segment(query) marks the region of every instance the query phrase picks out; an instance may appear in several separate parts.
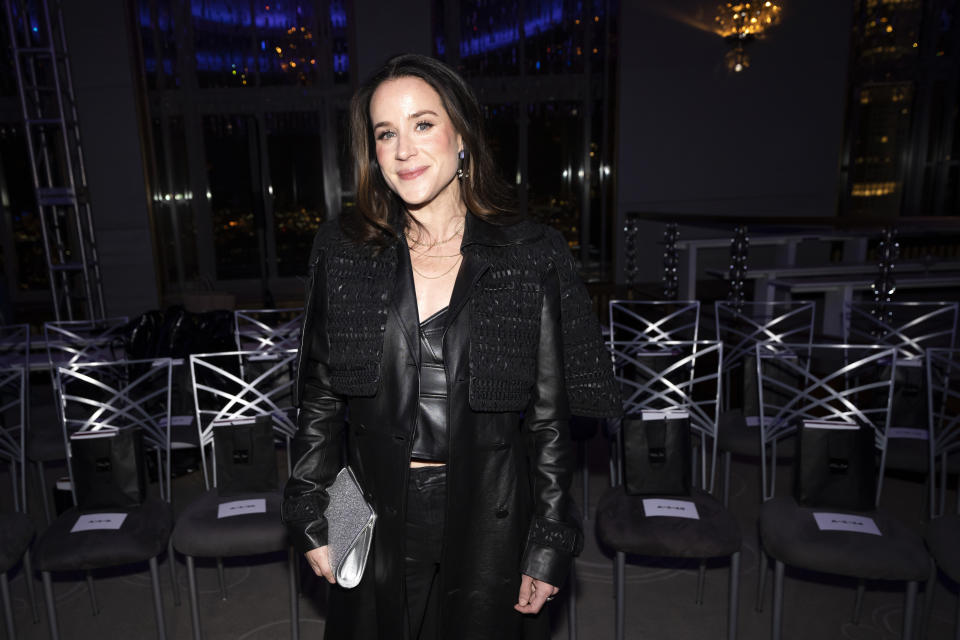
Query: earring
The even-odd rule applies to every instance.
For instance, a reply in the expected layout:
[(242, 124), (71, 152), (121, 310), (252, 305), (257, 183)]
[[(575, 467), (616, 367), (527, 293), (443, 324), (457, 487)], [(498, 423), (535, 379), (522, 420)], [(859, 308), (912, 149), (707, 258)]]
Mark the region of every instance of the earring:
[(465, 153), (462, 149), (459, 153), (459, 165), (457, 171), (457, 177), (460, 181), (469, 176), (468, 172), (464, 170)]

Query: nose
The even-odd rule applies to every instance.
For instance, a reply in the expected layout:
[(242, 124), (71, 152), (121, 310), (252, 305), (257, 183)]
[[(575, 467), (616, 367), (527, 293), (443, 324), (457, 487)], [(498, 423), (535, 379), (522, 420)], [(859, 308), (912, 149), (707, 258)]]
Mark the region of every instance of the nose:
[(416, 154), (416, 148), (409, 136), (405, 135), (398, 135), (396, 149), (396, 157), (400, 160), (406, 160)]

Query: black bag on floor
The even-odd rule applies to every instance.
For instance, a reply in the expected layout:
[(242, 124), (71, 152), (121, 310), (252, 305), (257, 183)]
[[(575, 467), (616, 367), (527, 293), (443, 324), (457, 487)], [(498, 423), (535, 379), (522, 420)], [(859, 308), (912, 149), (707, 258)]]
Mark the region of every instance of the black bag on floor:
[(626, 493), (630, 495), (691, 495), (691, 442), (689, 418), (685, 412), (658, 412), (655, 417), (648, 413), (645, 420), (643, 415), (625, 417), (622, 424), (624, 448), (624, 481)]
[(216, 482), (219, 494), (223, 496), (237, 495), (245, 493), (268, 492), (278, 490), (278, 475), (273, 430), (272, 415), (262, 415), (255, 418), (235, 420), (215, 425), (213, 429), (216, 469)]
[(146, 479), (143, 449), (143, 434), (140, 428), (106, 429), (75, 433), (69, 438), (78, 509), (83, 512), (115, 508), (124, 509), (134, 508), (142, 504), (146, 497)]
[(806, 506), (863, 511), (874, 510), (877, 478), (874, 428), (862, 425), (809, 421), (803, 424), (799, 431), (799, 442), (795, 462), (795, 496), (799, 504)]

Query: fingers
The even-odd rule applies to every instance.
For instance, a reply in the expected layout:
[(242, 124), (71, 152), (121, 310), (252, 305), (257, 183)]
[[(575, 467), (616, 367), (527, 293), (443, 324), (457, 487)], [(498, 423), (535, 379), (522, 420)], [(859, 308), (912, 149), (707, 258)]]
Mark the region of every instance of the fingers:
[(336, 584), (336, 580), (329, 560), (329, 550), (328, 546), (323, 546), (304, 553), (311, 568), (318, 577), (323, 577), (331, 584)]
[(535, 614), (539, 612), (548, 598), (552, 598), (559, 590), (559, 589), (545, 582), (523, 575), (521, 581), (520, 593), (517, 604), (513, 607), (519, 612), (529, 614)]

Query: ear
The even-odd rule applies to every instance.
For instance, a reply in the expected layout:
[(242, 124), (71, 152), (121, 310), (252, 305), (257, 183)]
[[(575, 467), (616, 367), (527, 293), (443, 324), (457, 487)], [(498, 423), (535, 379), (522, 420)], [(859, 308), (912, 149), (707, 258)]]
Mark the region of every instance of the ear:
[(458, 153), (463, 153), (464, 149), (463, 139), (461, 134), (457, 134)]

